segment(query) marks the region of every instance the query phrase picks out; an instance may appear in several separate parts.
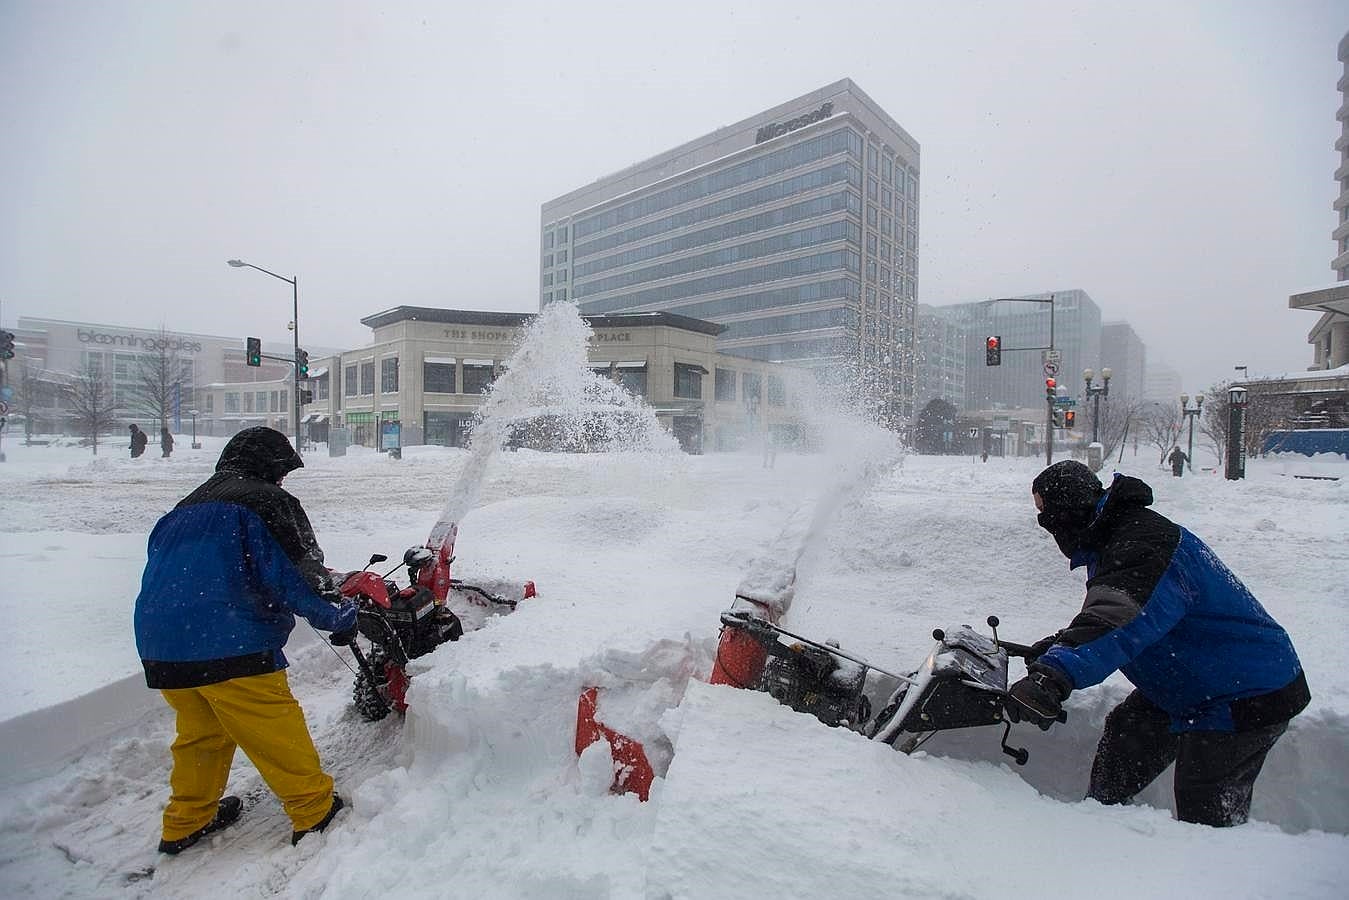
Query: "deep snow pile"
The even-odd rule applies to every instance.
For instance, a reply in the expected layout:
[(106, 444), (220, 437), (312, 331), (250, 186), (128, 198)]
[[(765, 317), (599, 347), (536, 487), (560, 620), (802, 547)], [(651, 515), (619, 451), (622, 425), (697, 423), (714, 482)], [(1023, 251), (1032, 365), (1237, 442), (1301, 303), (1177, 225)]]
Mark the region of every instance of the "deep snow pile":
[[(1078, 801), (1103, 713), (1128, 690), (1119, 678), (1071, 698), (1069, 724), (1047, 735), (1019, 726), (1012, 737), (1033, 754), (1024, 772), (1001, 760), (995, 728), (941, 736), (910, 757), (781, 708), (765, 696), (705, 686), (721, 611), (762, 558), (780, 555), (784, 527), (809, 509), (787, 625), (902, 671), (928, 652), (931, 628), (1001, 616), (1006, 637), (1029, 641), (1062, 625), (1080, 603), (1081, 581), (1035, 524), (1027, 486), (1043, 461), (909, 457), (893, 469), (892, 449), (852, 432), (820, 455), (781, 454), (771, 471), (754, 455), (500, 453), (485, 470), (475, 507), (461, 519), (456, 574), (475, 580), (534, 578), (542, 596), (416, 663), (408, 719), (365, 724), (349, 708), (351, 673), (317, 640), (294, 649), (291, 677), (324, 759), (354, 804), (328, 833), (289, 848), (285, 816), (242, 757), (230, 783), (251, 805), (241, 825), (175, 860), (155, 860), (158, 814), (165, 797), (171, 721), (138, 679), (129, 618), (150, 524), (209, 471), (221, 442), (164, 461), (109, 458), (93, 463), (72, 448), (12, 448), (0, 475), (7, 500), (3, 612), (13, 632), (2, 673), (23, 695), (8, 698), (0, 728), (0, 890), (7, 896), (210, 896), (224, 883), (238, 896), (712, 897), (758, 895), (992, 896), (1051, 888), (1109, 896), (1341, 896), (1349, 860), (1349, 696), (1340, 646), (1349, 626), (1349, 483), (1287, 478), (1285, 462), (1253, 460), (1245, 483), (1205, 474), (1174, 480), (1141, 456), (1123, 467), (1155, 485), (1158, 507), (1210, 541), (1290, 631), (1308, 670), (1314, 700), (1273, 753), (1257, 789), (1253, 825), (1224, 832), (1178, 824), (1161, 808), (1109, 809)], [(357, 566), (374, 550), (394, 555), (424, 540), (468, 459), (466, 452), (423, 448), (398, 461), (359, 451), (339, 460), (316, 455), (286, 483), (304, 501), (332, 565)], [(612, 772), (604, 744), (577, 758), (572, 747), (578, 692), (601, 685), (600, 718), (645, 740), (662, 772), (649, 803), (606, 793)]]

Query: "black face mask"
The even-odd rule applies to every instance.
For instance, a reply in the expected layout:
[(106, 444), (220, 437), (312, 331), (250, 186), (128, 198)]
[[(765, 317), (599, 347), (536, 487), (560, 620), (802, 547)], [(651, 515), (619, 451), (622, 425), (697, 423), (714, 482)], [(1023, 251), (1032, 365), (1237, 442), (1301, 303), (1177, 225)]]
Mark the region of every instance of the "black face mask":
[(1052, 535), (1064, 556), (1070, 558), (1082, 547), (1094, 509), (1088, 508), (1045, 510), (1037, 516), (1037, 523)]

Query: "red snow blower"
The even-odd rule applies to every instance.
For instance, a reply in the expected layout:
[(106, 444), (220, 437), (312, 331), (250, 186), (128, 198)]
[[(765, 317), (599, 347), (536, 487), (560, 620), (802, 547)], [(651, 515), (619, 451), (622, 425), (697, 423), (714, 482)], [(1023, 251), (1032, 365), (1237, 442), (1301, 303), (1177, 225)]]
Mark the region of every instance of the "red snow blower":
[[(465, 632), (463, 616), (466, 607), (484, 609), (488, 615), (512, 612), (518, 603), (483, 587), (452, 578), (450, 572), (457, 529), (452, 525), (437, 548), (429, 544), (410, 548), (403, 554), (403, 562), (382, 575), (368, 568), (389, 558), (382, 554), (373, 554), (363, 570), (334, 576), (341, 594), (358, 602), (357, 631), (371, 645), (367, 654), (356, 640), (349, 645), (359, 667), (353, 690), (353, 702), (359, 714), (369, 722), (385, 718), (392, 710), (407, 711), (406, 694), (410, 679), (405, 669), (409, 661), (430, 653), (445, 642), (458, 640)], [(408, 586), (399, 586), (391, 577), (406, 565), (408, 572)], [(521, 591), (521, 600), (537, 595), (532, 581), (526, 581)], [(477, 628), (483, 616), (469, 628)], [(450, 605), (460, 607), (458, 614)]]

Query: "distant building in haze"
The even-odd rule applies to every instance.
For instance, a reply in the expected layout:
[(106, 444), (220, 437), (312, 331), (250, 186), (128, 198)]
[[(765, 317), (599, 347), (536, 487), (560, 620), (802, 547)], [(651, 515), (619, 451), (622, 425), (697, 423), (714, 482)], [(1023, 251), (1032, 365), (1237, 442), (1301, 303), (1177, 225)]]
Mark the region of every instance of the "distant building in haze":
[(919, 144), (850, 79), (844, 79), (686, 143), (542, 204), (540, 306), (555, 300), (575, 300), (585, 314), (667, 311), (725, 325), (716, 345), (720, 352), (758, 360), (788, 362), (813, 369), (821, 379), (871, 384), (878, 402), (901, 416), (912, 414), (915, 299), (917, 283)]
[[(962, 328), (965, 333), (965, 411), (999, 408), (1043, 408), (1045, 401), (1045, 374), (1042, 348), (1049, 347), (1051, 336), (1051, 304), (1047, 302), (1019, 302), (1004, 298), (997, 302), (979, 301), (934, 308), (935, 312)], [(1070, 396), (1080, 396), (1083, 368), (1099, 368), (1101, 336), (1101, 315), (1099, 307), (1084, 290), (1068, 290), (1022, 296), (1019, 300), (1053, 301), (1053, 346), (1060, 354), (1058, 381), (1067, 387)], [(1000, 366), (986, 366), (985, 339), (994, 335), (1001, 337), (1002, 350)]]
[(965, 395), (967, 336), (966, 329), (951, 318), (939, 314), (936, 307), (920, 303), (917, 312), (917, 355), (915, 395), (915, 407), (920, 411), (931, 400), (938, 399), (948, 402), (958, 411), (965, 407)]
[(1145, 375), (1144, 400), (1166, 404), (1178, 404), (1180, 395), (1184, 392), (1182, 377), (1178, 371), (1170, 366), (1159, 362), (1148, 363)]
[(1145, 397), (1146, 347), (1132, 327), (1125, 321), (1103, 323), (1101, 335), (1100, 368), (1109, 368), (1113, 371), (1110, 386), (1110, 397), (1131, 400), (1141, 400)]

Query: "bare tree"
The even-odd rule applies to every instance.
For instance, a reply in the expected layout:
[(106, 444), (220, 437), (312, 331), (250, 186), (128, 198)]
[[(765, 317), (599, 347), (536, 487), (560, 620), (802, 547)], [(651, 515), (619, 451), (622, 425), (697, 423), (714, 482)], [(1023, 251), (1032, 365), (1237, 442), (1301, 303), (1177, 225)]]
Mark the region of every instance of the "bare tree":
[(26, 358), (22, 361), (12, 402), (12, 407), (24, 417), (25, 442), (31, 441), (34, 423), (34, 414), (52, 389), (51, 384), (42, 378), (43, 372), (31, 359)]
[(1211, 386), (1205, 394), (1203, 408), (1198, 425), (1201, 434), (1208, 439), (1209, 444), (1214, 453), (1219, 466), (1223, 465), (1226, 456), (1229, 427), (1229, 415), (1228, 382), (1223, 382)]
[(175, 390), (181, 391), (183, 363), (174, 341), (162, 326), (148, 351), (137, 356), (135, 379), (126, 388), (133, 405), (158, 420), (160, 427), (166, 427), (174, 409)]
[(1150, 446), (1159, 450), (1159, 465), (1163, 464), (1169, 451), (1176, 446), (1182, 423), (1178, 420), (1177, 411), (1173, 405), (1153, 402), (1144, 406), (1135, 424), (1141, 438)]
[[(1112, 401), (1105, 399), (1100, 404), (1099, 421), (1094, 424), (1098, 439), (1103, 446), (1103, 458), (1109, 458), (1115, 453), (1126, 436), (1135, 427), (1135, 421), (1139, 415), (1140, 404), (1136, 400), (1128, 399)], [(1094, 415), (1096, 402), (1092, 401)]]
[(99, 365), (87, 362), (72, 378), (64, 388), (64, 395), (69, 405), (76, 430), (91, 440), (94, 455), (97, 455), (98, 439), (99, 435), (110, 430), (117, 422), (117, 408), (113, 398), (112, 387)]

